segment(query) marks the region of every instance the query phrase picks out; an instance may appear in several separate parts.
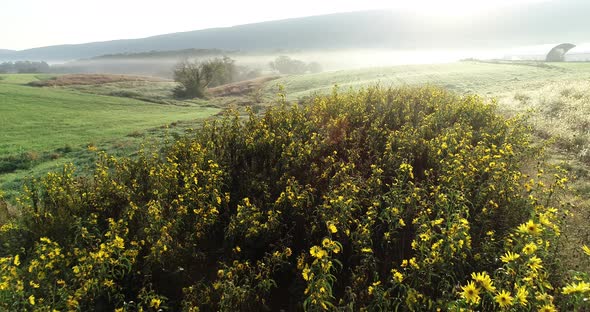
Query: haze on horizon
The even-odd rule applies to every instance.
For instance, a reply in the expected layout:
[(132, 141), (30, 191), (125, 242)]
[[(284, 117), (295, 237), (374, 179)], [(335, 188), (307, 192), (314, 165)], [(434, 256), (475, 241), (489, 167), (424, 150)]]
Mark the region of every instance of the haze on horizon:
[(479, 14), (508, 6), (525, 5), (530, 3), (557, 0), (500, 0), (496, 1), (476, 0), (453, 0), (445, 1), (429, 0), (409, 1), (393, 3), (386, 0), (369, 0), (361, 2), (352, 0), (341, 0), (315, 1), (307, 0), (284, 2), (279, 5), (270, 0), (237, 1), (212, 1), (205, 4), (185, 0), (151, 1), (130, 0), (126, 1), (104, 0), (90, 0), (86, 1), (60, 0), (49, 1), (37, 0), (21, 0), (3, 3), (3, 8), (0, 12), (0, 29), (4, 30), (0, 38), (0, 49), (21, 50), (44, 46), (147, 37), (162, 34), (218, 27), (224, 27), (282, 19), (336, 13), (380, 9), (404, 10), (411, 14), (426, 14), (436, 18), (446, 18), (450, 20), (471, 14)]

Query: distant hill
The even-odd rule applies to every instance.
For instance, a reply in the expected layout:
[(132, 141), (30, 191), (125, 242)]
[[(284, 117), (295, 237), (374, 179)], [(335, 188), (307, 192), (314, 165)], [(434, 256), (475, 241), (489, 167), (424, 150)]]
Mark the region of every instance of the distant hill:
[(375, 48), (398, 49), (418, 49), (433, 48), (442, 49), (465, 48), (478, 48), (482, 49), (541, 44), (545, 43), (590, 41), (587, 30), (590, 26), (587, 14), (590, 10), (590, 0), (555, 0), (513, 7), (500, 11), (488, 12), (484, 15), (460, 17), (444, 20), (422, 15), (411, 14), (401, 11), (370, 11), (334, 14), (274, 21), (223, 28), (217, 28), (162, 35), (145, 38), (44, 47), (8, 53), (0, 53), (0, 60), (41, 60), (54, 61), (96, 57), (100, 55), (190, 49), (214, 49), (247, 51), (302, 50)]
[(93, 57), (83, 61), (115, 60), (121, 60), (130, 59), (134, 60), (149, 59), (172, 59), (191, 58), (207, 56), (218, 56), (234, 54), (240, 51), (228, 51), (217, 49), (184, 49), (182, 50), (151, 51), (143, 52), (110, 54)]

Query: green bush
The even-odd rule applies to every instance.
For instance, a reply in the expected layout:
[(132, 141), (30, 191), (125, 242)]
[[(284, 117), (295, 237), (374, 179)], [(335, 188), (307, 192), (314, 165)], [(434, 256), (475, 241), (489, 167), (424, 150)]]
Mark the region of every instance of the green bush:
[(174, 81), (179, 84), (173, 90), (174, 96), (178, 98), (193, 98), (197, 97), (201, 98), (205, 97), (205, 92), (207, 87), (213, 87), (229, 83), (233, 81), (237, 71), (235, 61), (228, 57), (210, 59), (203, 61), (196, 61), (192, 62), (185, 60), (178, 63), (173, 70)]
[(251, 115), (246, 121), (232, 112), (158, 151), (142, 150), (136, 159), (118, 159), (102, 153), (92, 179), (76, 178), (72, 166), (30, 184), (20, 201), (21, 217), (0, 230), (0, 307), (7, 310), (175, 310), (196, 311), (327, 310), (358, 311), (426, 310), (472, 308), (479, 310), (553, 308), (556, 303), (572, 309), (583, 300), (561, 296), (562, 282), (555, 268), (555, 239), (559, 232), (557, 221), (562, 214), (558, 192), (567, 180), (559, 172), (526, 176), (523, 166), (537, 159), (539, 153), (531, 147), (526, 126), (517, 119), (506, 119), (495, 113), (495, 107), (474, 96), (460, 97), (440, 89), (427, 87), (418, 89), (373, 89), (319, 96), (300, 106), (281, 103), (261, 116)]

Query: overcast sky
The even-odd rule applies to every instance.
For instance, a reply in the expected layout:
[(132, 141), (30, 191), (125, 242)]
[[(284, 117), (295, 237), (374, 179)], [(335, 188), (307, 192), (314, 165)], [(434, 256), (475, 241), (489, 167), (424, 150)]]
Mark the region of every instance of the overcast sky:
[(224, 27), (257, 22), (315, 15), (376, 9), (404, 9), (414, 11), (427, 9), (431, 13), (451, 18), (455, 15), (483, 12), (487, 10), (504, 6), (552, 0), (416, 0), (412, 1), (382, 0), (299, 0), (295, 1), (267, 0), (230, 1), (222, 0), (75, 0), (3, 0), (0, 11), (0, 48), (17, 50), (52, 45), (81, 43), (119, 39), (138, 38), (161, 34), (217, 27)]

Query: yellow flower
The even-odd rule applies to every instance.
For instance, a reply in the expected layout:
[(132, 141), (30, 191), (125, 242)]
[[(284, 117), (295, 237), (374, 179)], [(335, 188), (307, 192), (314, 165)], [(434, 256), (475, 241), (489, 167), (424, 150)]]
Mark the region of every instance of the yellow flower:
[(376, 286), (380, 285), (381, 282), (380, 281), (376, 281), (378, 282), (374, 282), (371, 286), (368, 287), (368, 291), (369, 295), (373, 295), (371, 294), (373, 293)]
[(363, 248), (362, 247), (361, 252), (366, 253), (371, 253), (373, 252), (371, 248)]
[(520, 304), (524, 306), (528, 303), (527, 298), (529, 293), (525, 286), (521, 286), (523, 287), (517, 287), (517, 291), (515, 297)]
[(321, 248), (318, 246), (314, 246), (310, 248), (310, 252), (311, 256), (316, 257), (314, 258), (320, 259), (327, 255), (326, 251)]
[(553, 300), (553, 296), (549, 295), (546, 293), (536, 293), (535, 299), (538, 301), (542, 301), (545, 302), (549, 301), (552, 302)]
[(501, 256), (501, 261), (507, 263), (514, 261), (520, 257), (520, 255), (516, 253), (513, 253), (509, 251), (504, 254), (506, 255)]
[(533, 253), (537, 250), (537, 245), (534, 243), (532, 242), (527, 244), (523, 247), (522, 251), (524, 254), (529, 255)]
[(518, 231), (525, 234), (538, 235), (541, 231), (540, 225), (539, 225), (533, 222), (535, 221), (529, 220), (528, 222), (520, 225), (519, 224)]
[(69, 296), (66, 302), (67, 306), (72, 310), (76, 310), (79, 306), (79, 302), (71, 296)]
[(328, 229), (330, 232), (331, 233), (337, 233), (338, 229), (337, 228), (333, 223), (329, 223), (328, 225)]
[(309, 280), (311, 276), (310, 275), (310, 269), (306, 267), (307, 268), (304, 268), (302, 272), (302, 277), (305, 278), (303, 279), (307, 281)]
[(552, 304), (548, 304), (546, 305), (545, 305), (538, 310), (540, 312), (558, 312)]
[(590, 256), (590, 249), (587, 245), (583, 245), (582, 248), (585, 254), (589, 256)]
[(567, 286), (563, 287), (562, 293), (567, 295), (573, 293), (577, 293), (577, 292), (581, 293), (590, 292), (590, 283), (588, 283), (581, 281), (582, 282), (568, 284)]
[(406, 225), (403, 219), (400, 218), (398, 222), (400, 226), (405, 227)]
[(335, 254), (338, 254), (340, 251), (340, 247), (336, 244), (334, 244), (333, 247), (333, 249), (332, 249)]
[(402, 282), (404, 278), (403, 274), (398, 271), (399, 270), (393, 269), (391, 271), (393, 275), (394, 280), (400, 283)]
[(13, 262), (15, 266), (19, 266), (20, 264), (20, 258), (18, 254), (14, 257), (14, 261)]
[(108, 288), (112, 288), (115, 284), (114, 284), (113, 280), (107, 279), (109, 280), (105, 280), (103, 283), (104, 286)]
[(35, 299), (34, 295), (32, 295), (28, 297), (28, 300), (29, 304), (34, 305), (35, 305)]
[(534, 271), (536, 271), (544, 267), (542, 265), (542, 260), (536, 256), (534, 256), (530, 258), (528, 264), (529, 268), (530, 268)]
[(475, 304), (478, 304), (480, 300), (479, 291), (479, 290), (476, 286), (473, 281), (472, 281), (467, 284), (467, 285), (462, 287), (463, 293), (462, 291), (462, 296), (468, 303), (471, 302)]
[(158, 298), (152, 298), (150, 304), (150, 306), (155, 308), (158, 309), (161, 303), (161, 300)]
[(113, 242), (113, 246), (116, 248), (120, 249), (124, 249), (124, 240), (120, 237), (116, 235), (114, 240)]
[(486, 290), (490, 292), (493, 292), (497, 289), (493, 286), (493, 283), (489, 275), (485, 272), (477, 273), (473, 272), (471, 275), (472, 279)]
[(502, 290), (499, 294), (494, 297), (495, 300), (500, 306), (502, 308), (508, 307), (512, 305), (513, 298), (510, 293), (504, 290)]

